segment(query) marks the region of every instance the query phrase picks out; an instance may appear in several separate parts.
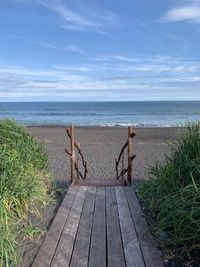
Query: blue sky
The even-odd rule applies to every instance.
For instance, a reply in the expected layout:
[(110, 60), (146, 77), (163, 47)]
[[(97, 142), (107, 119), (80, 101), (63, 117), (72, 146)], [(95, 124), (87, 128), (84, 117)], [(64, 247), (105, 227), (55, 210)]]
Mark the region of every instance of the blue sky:
[(122, 101), (163, 100), (200, 100), (200, 0), (142, 0), (138, 1), (130, 0), (119, 1), (113, 0), (0, 0), (0, 101)]

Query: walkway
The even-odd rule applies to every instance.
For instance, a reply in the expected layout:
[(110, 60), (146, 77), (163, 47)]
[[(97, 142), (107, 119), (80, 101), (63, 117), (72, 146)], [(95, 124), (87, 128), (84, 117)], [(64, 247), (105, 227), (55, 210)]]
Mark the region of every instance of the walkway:
[(159, 252), (154, 246), (152, 238), (149, 234), (147, 225), (132, 187), (116, 186), (73, 186), (71, 185), (53, 222), (50, 229), (32, 266), (34, 267), (92, 267), (163, 267)]

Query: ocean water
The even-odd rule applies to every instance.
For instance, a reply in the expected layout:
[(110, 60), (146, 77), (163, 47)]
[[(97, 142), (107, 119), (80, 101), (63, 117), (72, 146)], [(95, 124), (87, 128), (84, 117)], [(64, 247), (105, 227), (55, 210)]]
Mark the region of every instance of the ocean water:
[(172, 101), (161, 102), (155, 101), (157, 102), (47, 102), (15, 103), (11, 102), (7, 103), (0, 103), (0, 119), (11, 118), (21, 123), (28, 125), (68, 125), (72, 123), (76, 125), (85, 126), (93, 125), (102, 126), (121, 126), (134, 125), (140, 127), (164, 127), (181, 125), (187, 122), (200, 121), (200, 101), (188, 101), (178, 102)]

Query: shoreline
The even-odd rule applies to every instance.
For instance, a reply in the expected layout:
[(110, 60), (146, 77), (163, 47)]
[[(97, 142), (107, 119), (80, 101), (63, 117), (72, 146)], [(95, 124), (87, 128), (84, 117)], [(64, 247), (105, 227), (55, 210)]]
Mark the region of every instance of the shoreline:
[[(75, 134), (79, 138), (76, 140), (82, 144), (86, 143), (86, 144), (90, 143), (90, 139), (93, 143), (95, 142), (99, 143), (100, 140), (102, 146), (106, 143), (113, 143), (113, 141), (116, 143), (124, 143), (126, 140), (128, 131), (128, 127), (114, 127), (108, 126), (110, 127), (104, 126), (78, 126), (74, 125), (75, 130)], [(148, 141), (148, 137), (151, 142), (153, 141), (157, 142), (157, 139), (159, 139), (159, 142), (163, 140), (164, 141), (177, 138), (178, 133), (185, 129), (185, 127), (133, 127), (136, 133), (136, 137), (134, 143), (142, 140)], [(49, 137), (55, 139), (53, 142), (56, 144), (57, 141), (55, 136), (57, 136), (63, 140), (64, 143), (67, 139), (67, 135), (65, 133), (66, 128), (70, 127), (70, 125), (63, 126), (63, 125), (36, 125), (32, 126), (25, 126), (36, 138), (38, 137), (45, 141), (45, 139), (49, 140)], [(85, 136), (83, 142), (82, 139), (81, 135)], [(98, 135), (101, 139), (98, 141)], [(114, 140), (111, 139), (113, 135)], [(103, 139), (102, 138), (105, 135)]]
[[(89, 125), (79, 125), (73, 124), (74, 128), (81, 130), (112, 130), (121, 131), (127, 130), (129, 126), (107, 126)], [(71, 126), (72, 124), (61, 125), (59, 124), (54, 125), (48, 124), (42, 124), (32, 125), (20, 124), (23, 126), (27, 128), (28, 129), (51, 129), (65, 129)], [(176, 126), (160, 127), (162, 126), (156, 127), (152, 127), (154, 126), (148, 127), (141, 127), (130, 125), (133, 129), (141, 131), (153, 131), (151, 130), (159, 131), (170, 130), (183, 129), (187, 128), (184, 126)]]
[[(87, 128), (85, 129), (92, 128), (97, 128), (103, 129), (107, 128), (120, 129), (126, 129), (130, 126), (136, 129), (157, 129), (174, 128), (185, 128), (185, 126), (148, 126), (150, 127), (144, 126), (136, 126), (132, 125), (122, 126), (110, 126), (92, 125), (80, 125), (72, 124), (77, 128)], [(22, 124), (26, 127), (30, 128), (34, 127), (49, 128), (54, 128), (58, 127), (59, 128), (64, 128), (69, 127), (72, 125), (70, 124), (63, 125), (61, 124), (38, 124), (30, 125)]]
[[(130, 126), (134, 128), (135, 129), (143, 129), (147, 130), (158, 129), (180, 129), (178, 128), (182, 129), (186, 127), (184, 126), (148, 126), (150, 127), (144, 126), (136, 126), (132, 125), (122, 126), (112, 126), (90, 125), (79, 125), (73, 124), (75, 128), (86, 129), (122, 129), (126, 129)], [(28, 128), (67, 128), (71, 126), (71, 124), (61, 125), (63, 124), (33, 124), (35, 125), (21, 124), (24, 126)]]

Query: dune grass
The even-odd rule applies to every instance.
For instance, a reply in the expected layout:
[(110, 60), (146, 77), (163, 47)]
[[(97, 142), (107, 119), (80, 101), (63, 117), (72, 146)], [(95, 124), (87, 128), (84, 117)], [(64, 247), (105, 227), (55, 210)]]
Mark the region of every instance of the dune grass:
[[(48, 194), (51, 183), (48, 167), (48, 158), (42, 145), (35, 141), (32, 136), (28, 133), (24, 127), (17, 125), (14, 121), (8, 120), (0, 121), (0, 266), (13, 266), (18, 260), (16, 252), (19, 240), (25, 240), (30, 234), (30, 228), (29, 215), (31, 214), (39, 216), (38, 208), (48, 203), (51, 197)], [(34, 231), (37, 232), (37, 229), (33, 227)], [(34, 234), (32, 229), (32, 239)]]
[(170, 155), (165, 157), (165, 161), (162, 163), (156, 163), (150, 168), (149, 173), (150, 179), (142, 184), (139, 189), (139, 196), (143, 202), (152, 230), (157, 240), (158, 244), (172, 256), (193, 262), (190, 266), (200, 266), (195, 264), (196, 259), (199, 263), (200, 255), (196, 258), (200, 251), (200, 126), (198, 122), (194, 124), (188, 124), (183, 132), (178, 136), (178, 140), (172, 145)]

